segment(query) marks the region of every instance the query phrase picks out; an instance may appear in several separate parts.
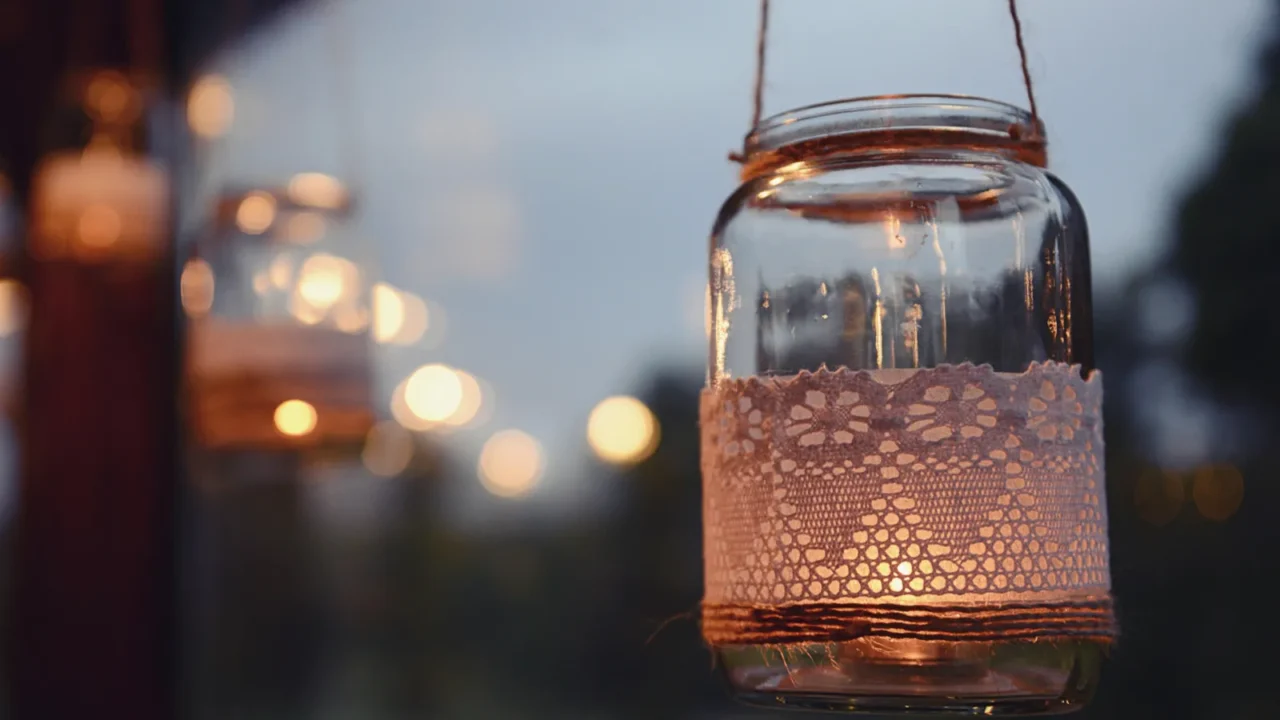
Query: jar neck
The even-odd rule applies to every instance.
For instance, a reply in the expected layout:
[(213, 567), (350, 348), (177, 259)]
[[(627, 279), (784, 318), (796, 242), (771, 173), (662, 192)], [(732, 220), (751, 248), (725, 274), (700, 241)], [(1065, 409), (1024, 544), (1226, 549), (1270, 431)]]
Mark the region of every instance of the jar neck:
[(938, 95), (886, 96), (837, 101), (797, 109), (766, 119), (748, 136), (741, 178), (746, 181), (798, 163), (825, 163), (837, 158), (905, 155), (936, 151), (993, 154), (1039, 167), (1047, 165), (1047, 151), (1043, 126), (1026, 112), (1013, 106), (979, 98)]

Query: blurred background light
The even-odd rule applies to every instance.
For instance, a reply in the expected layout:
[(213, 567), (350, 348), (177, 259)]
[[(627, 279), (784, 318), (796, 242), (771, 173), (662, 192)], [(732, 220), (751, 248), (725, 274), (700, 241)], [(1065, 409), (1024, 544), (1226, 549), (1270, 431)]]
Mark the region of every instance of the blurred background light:
[(238, 205), (236, 213), (236, 223), (242, 232), (253, 235), (261, 234), (270, 228), (275, 219), (276, 211), (276, 202), (273, 196), (264, 192), (252, 192), (245, 196)]
[(449, 367), (439, 364), (430, 364), (421, 367), (414, 371), (407, 380), (404, 393), (405, 401), (412, 414), (422, 420), (432, 423), (446, 422), (463, 406), (464, 394), (463, 385), (457, 373)]
[(541, 446), (534, 438), (519, 430), (510, 429), (497, 432), (488, 439), (482, 448), (478, 465), (478, 474), (483, 487), (494, 495), (507, 498), (521, 497), (532, 491), (541, 478), (545, 462)]
[(292, 280), (293, 270), (292, 262), (290, 258), (283, 254), (278, 254), (271, 262), (268, 268), (268, 277), (272, 286), (280, 290), (284, 290), (288, 288)]
[(325, 253), (317, 253), (304, 261), (298, 272), (298, 293), (301, 298), (317, 310), (326, 310), (345, 297), (355, 292), (360, 272), (349, 260)]
[(660, 433), (657, 419), (647, 406), (636, 398), (624, 396), (614, 396), (601, 401), (590, 414), (587, 425), (587, 436), (592, 449), (600, 459), (613, 464), (628, 465), (637, 463), (648, 457), (657, 447)]
[(213, 271), (209, 263), (200, 258), (192, 258), (185, 263), (180, 279), (180, 294), (182, 305), (188, 316), (194, 318), (203, 316), (209, 312), (214, 301), (215, 283)]
[(230, 83), (223, 76), (210, 74), (201, 77), (194, 83), (188, 96), (187, 109), (187, 119), (192, 132), (203, 139), (213, 139), (224, 135), (231, 127), (234, 117), (234, 100)]
[(1242, 504), (1244, 493), (1244, 483), (1242, 475), (1238, 469), (1230, 465), (1206, 465), (1196, 469), (1192, 476), (1192, 495), (1196, 508), (1202, 516), (1215, 521), (1225, 521), (1235, 514)]
[(382, 477), (393, 477), (403, 472), (408, 466), (414, 454), (414, 439), (412, 434), (398, 423), (390, 421), (377, 423), (369, 432), (361, 456), (364, 467), (372, 474)]
[(388, 343), (399, 334), (405, 323), (405, 305), (400, 293), (393, 287), (385, 283), (376, 283), (372, 289), (372, 303), (374, 316), (373, 327), (374, 340), (381, 343)]
[(292, 437), (302, 437), (312, 432), (316, 428), (318, 416), (315, 407), (306, 401), (295, 399), (283, 401), (276, 409), (273, 418), (277, 430), (283, 434)]
[(325, 209), (335, 209), (341, 207), (346, 199), (346, 190), (338, 179), (326, 174), (314, 172), (298, 173), (290, 180), (287, 190), (289, 196), (292, 200), (300, 205)]
[(1180, 514), (1185, 498), (1184, 480), (1178, 473), (1156, 467), (1149, 467), (1137, 476), (1134, 493), (1134, 503), (1139, 516), (1147, 523), (1158, 526), (1165, 525), (1171, 522)]
[(454, 369), (454, 374), (458, 381), (461, 392), (461, 398), (456, 408), (443, 422), (451, 427), (463, 427), (475, 420), (484, 402), (484, 395), (481, 386), (475, 377), (465, 371)]

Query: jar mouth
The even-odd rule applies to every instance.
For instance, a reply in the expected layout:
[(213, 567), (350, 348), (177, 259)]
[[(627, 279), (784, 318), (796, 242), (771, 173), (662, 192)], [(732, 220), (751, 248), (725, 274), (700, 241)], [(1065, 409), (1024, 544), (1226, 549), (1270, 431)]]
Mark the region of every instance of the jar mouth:
[(980, 97), (949, 94), (908, 94), (849, 98), (805, 106), (768, 117), (749, 133), (745, 143), (747, 166), (759, 165), (761, 161), (772, 168), (779, 159), (793, 159), (799, 155), (823, 154), (834, 149), (851, 150), (892, 147), (965, 146), (1011, 152), (1022, 160), (1044, 166), (1044, 125), (1027, 111), (1013, 105)]

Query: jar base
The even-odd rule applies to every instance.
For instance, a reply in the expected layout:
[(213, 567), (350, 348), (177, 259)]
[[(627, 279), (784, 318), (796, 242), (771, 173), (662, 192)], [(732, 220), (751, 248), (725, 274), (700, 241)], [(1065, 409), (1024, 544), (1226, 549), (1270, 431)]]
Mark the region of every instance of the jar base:
[(865, 638), (841, 643), (770, 646), (738, 646), (717, 648), (718, 660), (737, 700), (751, 705), (870, 714), (1013, 716), (1042, 716), (1068, 713), (1082, 708), (1095, 691), (1103, 648), (1090, 642), (952, 642)]

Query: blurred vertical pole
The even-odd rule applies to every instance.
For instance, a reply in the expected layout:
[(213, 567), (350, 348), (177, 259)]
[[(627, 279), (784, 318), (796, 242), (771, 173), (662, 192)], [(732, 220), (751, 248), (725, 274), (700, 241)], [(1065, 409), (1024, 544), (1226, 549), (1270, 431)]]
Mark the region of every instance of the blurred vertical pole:
[[(175, 716), (174, 489), (176, 485), (178, 324), (170, 232), (164, 228), (162, 246), (143, 261), (86, 260), (73, 254), (50, 258), (31, 251), (39, 240), (29, 220), (23, 270), (31, 298), (20, 419), (22, 477), (16, 542), (12, 632), (9, 642), (13, 718), (51, 720), (117, 715), (135, 720), (158, 720)], [(20, 22), (5, 75), (25, 75), (4, 102), (6, 147), (17, 149), (16, 186), (33, 212), (32, 175), (47, 138), (39, 136), (54, 114), (55, 97), (70, 72), (74, 52), (82, 64), (130, 70), (131, 30), (158, 10), (157, 3), (117, 0), (82, 4), (65, 0), (3, 0), (5, 15)], [(69, 38), (72, 28), (93, 36)]]
[(105, 710), (138, 720), (172, 718), (174, 669), (173, 492), (175, 473), (176, 422), (174, 350), (176, 346), (169, 268), (159, 260), (127, 269), (61, 260), (32, 262), (29, 274), (32, 305), (28, 335), (22, 453), (23, 477), (15, 581), (16, 589), (12, 664), (15, 717), (49, 719), (92, 717)]

